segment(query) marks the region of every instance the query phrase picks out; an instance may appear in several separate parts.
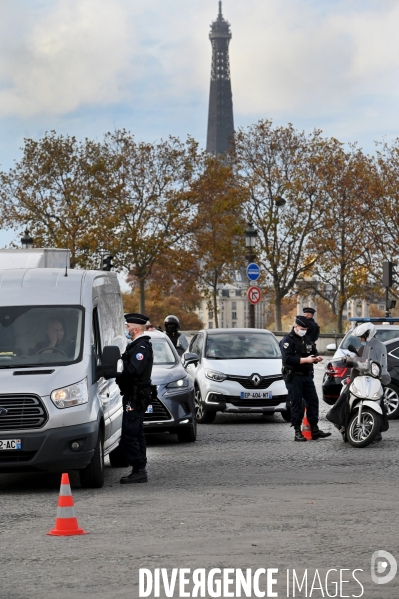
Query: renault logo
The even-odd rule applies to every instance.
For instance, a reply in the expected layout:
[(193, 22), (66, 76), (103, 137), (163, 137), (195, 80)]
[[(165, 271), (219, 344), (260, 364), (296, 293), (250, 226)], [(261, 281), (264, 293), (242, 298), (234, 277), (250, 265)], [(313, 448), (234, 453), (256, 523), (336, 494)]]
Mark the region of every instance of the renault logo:
[(4, 408), (0, 408), (0, 416), (3, 416), (8, 414), (8, 410)]
[(260, 383), (261, 381), (261, 377), (257, 374), (253, 374), (251, 378), (252, 383), (257, 387)]

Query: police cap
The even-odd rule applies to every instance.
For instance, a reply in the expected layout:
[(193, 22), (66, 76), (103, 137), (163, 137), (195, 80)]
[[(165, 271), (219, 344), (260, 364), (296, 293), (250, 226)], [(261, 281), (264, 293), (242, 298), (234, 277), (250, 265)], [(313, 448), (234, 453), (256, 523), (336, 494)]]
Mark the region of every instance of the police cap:
[(144, 325), (149, 321), (149, 317), (139, 313), (129, 313), (124, 315), (124, 317), (127, 323), (130, 323)]
[(303, 309), (303, 313), (309, 313), (313, 315), (316, 312), (315, 309), (314, 309), (310, 307), (307, 307)]
[(308, 328), (309, 326), (309, 322), (305, 316), (299, 315), (297, 315), (295, 320), (295, 324), (304, 328)]

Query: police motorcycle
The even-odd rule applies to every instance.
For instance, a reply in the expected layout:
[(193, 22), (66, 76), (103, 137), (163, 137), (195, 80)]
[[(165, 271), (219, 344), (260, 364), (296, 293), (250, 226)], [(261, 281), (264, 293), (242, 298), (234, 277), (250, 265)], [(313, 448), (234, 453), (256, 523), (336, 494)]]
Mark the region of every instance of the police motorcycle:
[(370, 331), (369, 341), (362, 344), (368, 347), (363, 348), (365, 355), (359, 356), (358, 352), (354, 346), (350, 345), (347, 349), (355, 356), (347, 356), (343, 359), (349, 367), (353, 368), (351, 377), (342, 382), (344, 387), (340, 396), (335, 404), (326, 415), (327, 419), (332, 422), (341, 433), (344, 441), (350, 443), (353, 447), (362, 448), (382, 439), (381, 432), (385, 432), (389, 427), (384, 401), (384, 391), (382, 383), (388, 384), (390, 377), (386, 370), (386, 354), (381, 353), (380, 342), (376, 339), (371, 345), (371, 339), (375, 333), (368, 322), (368, 328), (361, 324), (362, 330), (359, 326), (354, 332), (366, 333), (366, 336), (358, 334), (363, 338), (367, 339), (367, 332)]

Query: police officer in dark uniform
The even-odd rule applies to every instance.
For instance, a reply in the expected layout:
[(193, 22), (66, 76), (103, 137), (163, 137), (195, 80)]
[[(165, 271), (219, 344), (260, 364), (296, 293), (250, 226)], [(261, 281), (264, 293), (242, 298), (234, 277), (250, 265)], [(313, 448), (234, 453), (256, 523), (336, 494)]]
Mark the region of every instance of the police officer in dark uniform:
[(313, 439), (328, 437), (332, 433), (325, 433), (318, 428), (319, 412), (319, 402), (313, 379), (313, 364), (323, 360), (317, 353), (316, 346), (307, 335), (308, 319), (301, 315), (296, 317), (295, 324), (290, 333), (285, 336), (280, 342), (283, 365), (283, 375), (288, 391), (291, 407), (291, 423), (295, 430), (295, 441), (307, 441), (301, 431), (301, 426), (303, 415), (303, 399), (307, 410), (307, 415), (311, 429)]
[(123, 396), (123, 412), (121, 444), (129, 464), (133, 467), (131, 473), (120, 480), (120, 484), (141, 483), (148, 481), (146, 467), (147, 462), (146, 451), (146, 444), (144, 432), (144, 416), (146, 409), (152, 398), (151, 383), (151, 375), (153, 363), (153, 351), (149, 336), (145, 334), (145, 326), (149, 319), (146, 315), (135, 313), (125, 314), (127, 332), (126, 336), (132, 340), (127, 347), (122, 357), (124, 367), (122, 373), (116, 380)]
[(320, 327), (314, 319), (315, 310), (311, 307), (307, 307), (303, 309), (303, 311), (305, 316), (308, 320), (307, 324), (308, 328), (307, 333), (307, 337), (313, 341), (314, 343), (318, 340), (320, 332)]

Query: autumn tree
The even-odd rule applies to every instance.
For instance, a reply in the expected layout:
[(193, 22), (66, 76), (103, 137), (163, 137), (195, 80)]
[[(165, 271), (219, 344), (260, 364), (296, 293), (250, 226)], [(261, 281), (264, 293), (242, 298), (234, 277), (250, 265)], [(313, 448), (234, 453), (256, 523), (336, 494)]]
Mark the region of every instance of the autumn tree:
[[(322, 218), (314, 236), (308, 239), (307, 246), (309, 253), (318, 254), (318, 260), (312, 265), (311, 274), (319, 284), (314, 287), (315, 292), (328, 301), (336, 316), (338, 332), (342, 332), (342, 315), (347, 300), (353, 297), (361, 297), (372, 292), (373, 284), (370, 278), (370, 268), (374, 251), (371, 233), (375, 216), (373, 209), (375, 194), (377, 173), (373, 159), (364, 155), (362, 151), (352, 144), (347, 152), (337, 140), (332, 139), (324, 149), (323, 158), (318, 170), (321, 183), (321, 192), (319, 201)], [(328, 297), (328, 289), (335, 294), (335, 301)]]
[(265, 272), (265, 283), (271, 290), (275, 308), (275, 326), (281, 331), (282, 323), (281, 303), (283, 299), (294, 290), (297, 280), (312, 268), (317, 259), (317, 254), (307, 252), (307, 242), (314, 232), (321, 215), (320, 205), (317, 201), (320, 189), (320, 183), (317, 171), (324, 143), (318, 130), (308, 135), (295, 130), (291, 124), (286, 127), (274, 127), (271, 121), (261, 121), (245, 130), (239, 130), (236, 136), (237, 167), (248, 190), (249, 198), (246, 204), (246, 213), (258, 232), (258, 258)]
[(202, 173), (192, 182), (191, 192), (196, 209), (196, 216), (193, 222), (193, 230), (190, 249), (191, 261), (187, 256), (186, 269), (192, 273), (202, 294), (209, 302), (210, 309), (214, 312), (215, 325), (218, 329), (218, 292), (220, 285), (232, 282), (236, 269), (242, 266), (243, 250), (242, 246), (243, 226), (243, 204), (246, 197), (246, 191), (235, 176), (232, 166), (222, 161), (217, 156), (204, 154), (202, 158)]
[(139, 287), (139, 310), (145, 312), (145, 296), (146, 282), (150, 279), (155, 265), (161, 265), (166, 269), (173, 269), (172, 259), (180, 248), (184, 249), (184, 242), (191, 228), (195, 214), (189, 190), (197, 169), (197, 144), (190, 138), (184, 143), (173, 137), (155, 144), (136, 141), (132, 135), (123, 130), (107, 134), (101, 147), (102, 157), (107, 166), (106, 176), (99, 186), (99, 190), (104, 202), (103, 237), (108, 249), (116, 258), (117, 269), (130, 272)]
[(80, 142), (74, 137), (58, 135), (53, 131), (39, 140), (25, 139), (22, 158), (9, 172), (0, 174), (1, 218), (4, 227), (23, 230), (28, 227), (33, 235), (36, 245), (44, 247), (61, 247), (70, 249), (71, 266), (86, 266), (91, 263), (93, 242), (98, 236), (98, 206), (93, 191), (103, 168), (98, 143), (87, 140)]

